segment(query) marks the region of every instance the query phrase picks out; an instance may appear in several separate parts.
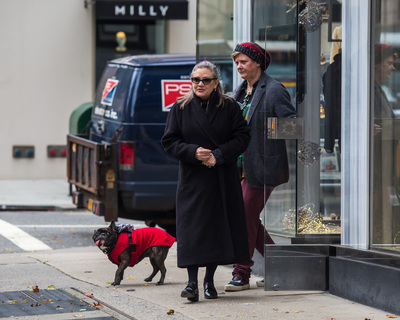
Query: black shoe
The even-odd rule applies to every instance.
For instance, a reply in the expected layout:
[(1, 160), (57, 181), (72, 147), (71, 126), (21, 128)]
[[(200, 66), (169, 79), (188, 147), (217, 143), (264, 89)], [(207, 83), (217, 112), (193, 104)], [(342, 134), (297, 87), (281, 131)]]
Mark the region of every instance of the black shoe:
[(189, 301), (193, 302), (197, 302), (199, 299), (199, 293), (197, 283), (193, 282), (189, 282), (187, 286), (181, 293), (181, 297), (187, 298)]
[(209, 282), (205, 282), (204, 285), (204, 295), (205, 299), (217, 299), (218, 297), (217, 291), (216, 290), (214, 284)]

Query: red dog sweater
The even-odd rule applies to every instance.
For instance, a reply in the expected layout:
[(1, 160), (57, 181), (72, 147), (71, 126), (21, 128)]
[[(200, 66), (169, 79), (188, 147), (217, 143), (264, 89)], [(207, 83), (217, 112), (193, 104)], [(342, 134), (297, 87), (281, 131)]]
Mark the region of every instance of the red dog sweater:
[[(132, 267), (134, 266), (139, 258), (146, 249), (152, 246), (157, 245), (163, 245), (171, 247), (176, 239), (163, 230), (158, 228), (152, 227), (147, 227), (134, 230), (131, 234), (132, 240), (132, 244), (136, 244), (136, 251), (131, 253), (131, 262), (129, 266)], [(121, 232), (118, 238), (117, 243), (114, 248), (109, 255), (109, 259), (114, 263), (118, 265), (121, 263), (118, 260), (118, 258), (123, 251), (129, 246), (129, 237), (127, 232)]]

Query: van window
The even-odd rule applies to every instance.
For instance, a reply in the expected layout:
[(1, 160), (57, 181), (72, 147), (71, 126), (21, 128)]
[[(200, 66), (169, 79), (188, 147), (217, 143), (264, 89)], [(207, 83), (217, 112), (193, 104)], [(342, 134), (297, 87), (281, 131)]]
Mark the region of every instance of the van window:
[(128, 66), (113, 64), (109, 64), (105, 70), (99, 82), (97, 91), (96, 92), (95, 101), (93, 109), (93, 114), (110, 120), (123, 121), (124, 113), (124, 108), (130, 96), (130, 87), (133, 70), (133, 68)]

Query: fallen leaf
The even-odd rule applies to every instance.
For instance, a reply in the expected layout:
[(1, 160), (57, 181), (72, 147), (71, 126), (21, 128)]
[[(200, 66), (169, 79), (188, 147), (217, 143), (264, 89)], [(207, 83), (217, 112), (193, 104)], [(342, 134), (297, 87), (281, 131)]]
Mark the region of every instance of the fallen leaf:
[(172, 309), (171, 309), (166, 313), (169, 315), (170, 315), (174, 314), (174, 310)]
[(49, 285), (47, 289), (50, 290), (54, 290), (55, 288), (55, 286), (54, 285), (50, 285), (50, 287)]
[(7, 304), (11, 304), (20, 303), (20, 301), (9, 299), (11, 300), (7, 300)]
[(32, 288), (32, 291), (35, 292), (39, 292), (39, 290), (38, 286), (36, 286)]
[(97, 303), (95, 302), (93, 303), (94, 307), (101, 307), (102, 306), (100, 302)]
[(387, 318), (397, 318), (397, 316), (393, 315), (386, 315)]
[(85, 296), (92, 297), (95, 295), (87, 293), (86, 295), (85, 293)]

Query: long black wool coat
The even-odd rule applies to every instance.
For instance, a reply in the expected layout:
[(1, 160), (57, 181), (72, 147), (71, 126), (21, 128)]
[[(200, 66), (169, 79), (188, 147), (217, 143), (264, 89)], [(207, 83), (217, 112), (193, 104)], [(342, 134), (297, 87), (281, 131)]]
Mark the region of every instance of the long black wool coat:
[[(210, 99), (207, 112), (202, 108), (199, 98), (195, 96), (193, 100), (181, 110), (177, 102), (172, 108), (168, 116), (164, 135), (162, 141), (165, 150), (179, 160), (179, 170), (176, 207), (178, 267), (184, 268), (192, 265), (203, 266), (212, 262), (220, 265), (248, 261), (249, 255), (245, 215), (239, 175), (237, 171), (236, 163), (238, 156), (244, 152), (250, 140), (249, 128), (242, 115), (239, 105), (234, 101), (226, 97), (222, 106), (216, 108), (216, 93)], [(222, 156), (214, 167), (209, 168), (195, 158), (195, 153), (198, 146), (212, 150), (218, 150)]]

